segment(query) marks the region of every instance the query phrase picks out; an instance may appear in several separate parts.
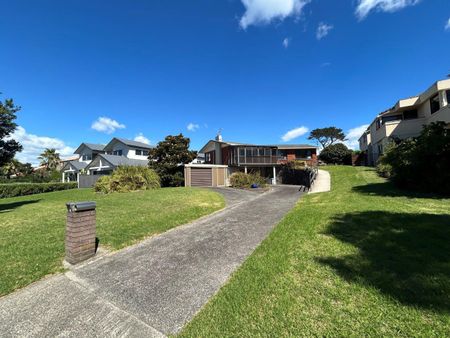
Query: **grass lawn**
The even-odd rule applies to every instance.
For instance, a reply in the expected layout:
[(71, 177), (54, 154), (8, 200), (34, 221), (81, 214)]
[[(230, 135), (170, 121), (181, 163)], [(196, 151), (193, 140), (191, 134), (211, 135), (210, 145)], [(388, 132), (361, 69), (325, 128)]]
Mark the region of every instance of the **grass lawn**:
[(332, 177), (332, 192), (304, 196), (298, 204), (281, 222), (220, 291), (182, 332), (181, 337), (268, 336), (349, 336), (356, 337), (403, 336), (450, 337), (450, 199), (410, 194), (397, 190), (384, 180), (377, 177), (371, 168), (329, 167)]
[(224, 207), (225, 202), (222, 196), (212, 191), (192, 188), (166, 188), (156, 190), (117, 194), (103, 195), (94, 193), (91, 189), (69, 190), (14, 198), (0, 199), (0, 296), (37, 280), (48, 274), (63, 270), (62, 261), (64, 254), (65, 218), (66, 214), (65, 202), (89, 200), (97, 202), (97, 235), (101, 245), (114, 249), (119, 249), (149, 236), (163, 232), (178, 225), (183, 224)]

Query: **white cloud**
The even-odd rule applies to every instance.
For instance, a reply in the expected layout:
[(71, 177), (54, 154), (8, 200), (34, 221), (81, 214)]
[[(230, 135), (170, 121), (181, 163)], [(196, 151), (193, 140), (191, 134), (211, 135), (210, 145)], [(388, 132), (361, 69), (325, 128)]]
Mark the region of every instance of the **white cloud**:
[(97, 131), (102, 132), (109, 134), (110, 134), (114, 132), (118, 129), (123, 129), (127, 126), (118, 122), (117, 121), (107, 117), (99, 117), (97, 120), (92, 123), (91, 128)]
[(285, 133), (281, 138), (284, 142), (287, 142), (294, 139), (304, 135), (307, 133), (308, 133), (309, 129), (307, 127), (303, 126), (300, 127), (296, 128), (295, 128)]
[(359, 148), (359, 144), (358, 140), (362, 135), (369, 125), (367, 124), (350, 129), (347, 131), (346, 140), (344, 143), (348, 148), (353, 149), (357, 149)]
[(321, 22), (322, 23), (319, 23), (316, 33), (316, 36), (317, 40), (320, 40), (327, 36), (332, 29), (333, 29), (333, 25), (329, 25), (325, 23)]
[(418, 4), (422, 0), (358, 0), (358, 4), (356, 10), (356, 16), (361, 20), (365, 18), (370, 12), (374, 10), (386, 12), (394, 12), (402, 9), (406, 7), (411, 6)]
[(11, 136), (11, 138), (19, 142), (23, 146), (23, 150), (19, 153), (16, 153), (16, 157), (19, 161), (24, 163), (28, 162), (34, 165), (38, 165), (40, 161), (36, 158), (47, 148), (55, 148), (58, 154), (59, 153), (61, 158), (74, 154), (75, 149), (65, 144), (65, 142), (59, 139), (45, 136), (39, 136), (32, 134), (27, 133), (23, 127), (19, 126)]
[(240, 26), (244, 29), (251, 25), (266, 24), (270, 23), (273, 20), (278, 19), (282, 20), (290, 16), (299, 16), (301, 13), (304, 6), (310, 2), (310, 0), (240, 0), (244, 6), (246, 11), (240, 20)]
[(287, 37), (283, 40), (282, 45), (285, 47), (283, 48), (288, 48), (290, 43), (290, 38), (287, 38)]
[(197, 131), (200, 127), (198, 124), (193, 123), (189, 123), (187, 126), (187, 130), (193, 132)]
[(144, 133), (140, 133), (134, 138), (134, 142), (135, 141), (143, 143), (150, 145), (151, 143), (151, 141), (142, 134)]
[(445, 26), (445, 30), (450, 30), (450, 18), (449, 18)]
[(321, 64), (321, 66), (322, 68), (331, 66), (331, 63), (329, 62), (325, 62)]

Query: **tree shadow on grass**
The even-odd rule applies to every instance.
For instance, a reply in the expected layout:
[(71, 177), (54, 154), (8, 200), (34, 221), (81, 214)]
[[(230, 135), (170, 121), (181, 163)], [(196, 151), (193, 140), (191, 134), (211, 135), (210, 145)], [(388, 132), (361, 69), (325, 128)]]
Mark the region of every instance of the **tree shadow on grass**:
[(413, 191), (404, 189), (400, 189), (396, 187), (390, 182), (385, 182), (381, 183), (367, 184), (353, 187), (352, 190), (358, 193), (369, 195), (383, 196), (392, 197), (397, 197), (420, 198), (424, 198), (441, 199), (450, 198), (445, 196), (431, 193)]
[(3, 213), (12, 211), (17, 208), (24, 205), (37, 203), (41, 201), (42, 200), (39, 199), (35, 200), (29, 200), (16, 202), (0, 204), (0, 213)]
[(357, 254), (338, 257), (319, 258), (319, 262), (333, 268), (340, 276), (349, 281), (375, 287), (383, 293), (405, 304), (439, 311), (450, 312), (450, 215), (392, 213), (377, 211), (346, 214), (335, 219), (326, 233), (333, 236), (343, 242), (352, 244), (360, 250)]

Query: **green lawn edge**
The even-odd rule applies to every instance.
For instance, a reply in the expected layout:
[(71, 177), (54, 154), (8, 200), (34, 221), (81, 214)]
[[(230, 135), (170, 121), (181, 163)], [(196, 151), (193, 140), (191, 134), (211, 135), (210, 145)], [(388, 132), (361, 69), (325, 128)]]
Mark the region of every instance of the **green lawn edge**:
[(371, 167), (325, 167), (332, 175), (332, 192), (305, 195), (254, 252), (232, 276), (228, 282), (181, 332), (178, 337), (269, 337), (287, 336), (412, 337), (437, 337), (450, 336), (450, 263), (448, 257), (450, 250), (450, 200), (398, 190), (388, 182), (378, 177)]
[(19, 197), (0, 199), (0, 297), (40, 279), (47, 275), (63, 271), (64, 245), (66, 214), (65, 202), (78, 201), (95, 201), (97, 205), (97, 236), (100, 246), (112, 250), (117, 250), (136, 243), (150, 237), (195, 220), (224, 208), (225, 200), (221, 194), (207, 189), (195, 188), (165, 188), (153, 190), (126, 193), (100, 194), (94, 193), (92, 189), (79, 189), (45, 193)]

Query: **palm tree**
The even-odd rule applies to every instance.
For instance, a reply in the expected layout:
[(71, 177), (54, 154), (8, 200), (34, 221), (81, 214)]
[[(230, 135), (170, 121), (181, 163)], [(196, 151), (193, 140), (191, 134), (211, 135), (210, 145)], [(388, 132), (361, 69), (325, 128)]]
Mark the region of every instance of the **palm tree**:
[(53, 149), (46, 148), (44, 151), (38, 158), (41, 162), (40, 164), (48, 169), (55, 170), (58, 165), (60, 162), (60, 158), (59, 153), (56, 152), (56, 149), (52, 148)]

